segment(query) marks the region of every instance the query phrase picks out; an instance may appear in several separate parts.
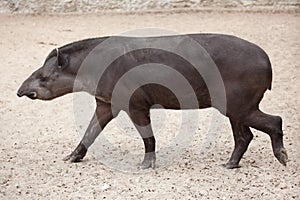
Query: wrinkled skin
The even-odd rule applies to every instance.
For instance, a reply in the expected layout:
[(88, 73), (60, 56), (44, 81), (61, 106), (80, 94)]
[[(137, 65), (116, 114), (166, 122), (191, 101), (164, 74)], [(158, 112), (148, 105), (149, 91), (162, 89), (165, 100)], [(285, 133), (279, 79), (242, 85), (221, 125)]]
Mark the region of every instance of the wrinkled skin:
[[(26, 96), (32, 99), (50, 100), (68, 93), (79, 91), (85, 91), (96, 97), (97, 108), (82, 140), (72, 153), (63, 159), (73, 162), (77, 162), (84, 158), (88, 149), (107, 124), (116, 116), (120, 110), (125, 110), (143, 139), (145, 150), (145, 156), (140, 168), (154, 168), (156, 159), (155, 150), (155, 138), (152, 130), (150, 116), (150, 108), (157, 103), (168, 109), (194, 109), (214, 107), (229, 118), (234, 136), (235, 146), (229, 161), (224, 166), (229, 169), (237, 168), (241, 159), (253, 137), (249, 127), (265, 132), (270, 136), (274, 155), (282, 165), (286, 165), (288, 157), (283, 144), (282, 117), (266, 114), (259, 110), (259, 104), (265, 91), (271, 88), (272, 74), (271, 65), (268, 57), (264, 51), (255, 45), (244, 40), (231, 36), (211, 34), (195, 34), (189, 36), (199, 43), (208, 53), (220, 71), (224, 84), (227, 102), (227, 109), (225, 113), (217, 106), (212, 105), (208, 90), (200, 75), (195, 71), (183, 60), (163, 51), (150, 49), (141, 51), (135, 51), (121, 57), (108, 68), (96, 84), (91, 81), (94, 73), (89, 73), (84, 77), (76, 77), (83, 60), (96, 46), (108, 38), (89, 39), (69, 44), (51, 52), (42, 67), (33, 73), (21, 86), (17, 93), (19, 97)], [(122, 104), (122, 94), (119, 94), (120, 101), (112, 101), (112, 92), (119, 79), (127, 72), (135, 66), (153, 62), (166, 64), (182, 74), (190, 83), (196, 94), (199, 105), (197, 107), (188, 105), (180, 106), (176, 97), (166, 88), (153, 84), (145, 85), (137, 89), (132, 95), (129, 102), (129, 111)], [(173, 37), (142, 38), (141, 42), (155, 43)], [(122, 92), (131, 91), (130, 84), (123, 84)], [(125, 43), (132, 40), (139, 40), (119, 37), (120, 41)], [(168, 74), (161, 72), (158, 76), (168, 79)], [(131, 82), (145, 78), (136, 76)]]

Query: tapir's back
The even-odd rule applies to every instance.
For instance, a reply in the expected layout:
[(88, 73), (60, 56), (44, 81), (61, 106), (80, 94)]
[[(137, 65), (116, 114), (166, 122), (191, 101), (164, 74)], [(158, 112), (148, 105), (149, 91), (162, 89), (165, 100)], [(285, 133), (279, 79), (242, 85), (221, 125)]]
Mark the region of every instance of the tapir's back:
[[(98, 94), (110, 99), (113, 91), (117, 85), (124, 90), (132, 90), (144, 85), (143, 90), (153, 101), (162, 97), (156, 94), (168, 93), (167, 91), (163, 92), (164, 88), (155, 86), (152, 84), (161, 85), (170, 89), (174, 86), (180, 94), (180, 99), (191, 99), (196, 95), (200, 107), (207, 107), (211, 106), (211, 100), (210, 96), (215, 93), (216, 99), (221, 99), (222, 95), (234, 99), (236, 92), (243, 90), (244, 97), (253, 93), (252, 88), (258, 89), (260, 93), (265, 91), (271, 84), (271, 67), (268, 57), (263, 50), (256, 45), (242, 39), (233, 36), (214, 34), (193, 34), (189, 35), (183, 35), (152, 37), (111, 37), (106, 41), (110, 48), (105, 48), (107, 55), (114, 55), (115, 57), (106, 70), (100, 85)], [(172, 107), (172, 100), (176, 101), (177, 97), (174, 96), (165, 107)], [(188, 108), (193, 107), (188, 104)], [(235, 100), (231, 100), (234, 104)]]

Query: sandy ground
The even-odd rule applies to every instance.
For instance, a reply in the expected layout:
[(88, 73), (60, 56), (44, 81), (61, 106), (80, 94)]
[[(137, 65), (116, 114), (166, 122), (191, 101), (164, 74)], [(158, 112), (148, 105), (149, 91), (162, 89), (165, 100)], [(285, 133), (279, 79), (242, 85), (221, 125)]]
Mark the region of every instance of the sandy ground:
[[(300, 175), (299, 146), (300, 96), (299, 90), (300, 64), (300, 15), (289, 14), (195, 13), (175, 14), (115, 15), (93, 16), (0, 16), (0, 58), (1, 62), (0, 97), (0, 142), (0, 199), (152, 199), (300, 199)], [(258, 44), (268, 52), (273, 65), (274, 78), (272, 91), (267, 91), (260, 107), (268, 113), (280, 115), (284, 118), (284, 140), (289, 156), (288, 167), (283, 167), (272, 155), (270, 140), (266, 134), (253, 130), (255, 137), (241, 162), (241, 168), (230, 170), (225, 169), (220, 165), (227, 161), (233, 148), (233, 139), (228, 120), (211, 109), (192, 112), (200, 117), (196, 130), (190, 129), (189, 124), (183, 124), (186, 128), (181, 132), (177, 130), (181, 113), (172, 111), (154, 111), (152, 115), (158, 148), (157, 170), (138, 171), (128, 168), (124, 164), (135, 165), (142, 160), (143, 145), (136, 132), (124, 114), (110, 124), (81, 163), (72, 164), (62, 161), (63, 157), (70, 153), (80, 140), (79, 134), (86, 124), (78, 126), (74, 116), (73, 95), (68, 95), (49, 102), (33, 101), (26, 98), (18, 99), (15, 92), (23, 80), (42, 64), (47, 54), (54, 48), (73, 41), (97, 36), (114, 35), (130, 30), (145, 27), (155, 27), (167, 29), (182, 33), (207, 32), (233, 34)], [(183, 151), (176, 152), (174, 146), (174, 131), (178, 135), (187, 134), (191, 140)], [(201, 152), (207, 133), (213, 133), (216, 144), (212, 151)], [(212, 120), (220, 120), (216, 130), (207, 131), (217, 124)], [(87, 123), (90, 117), (85, 117)], [(86, 99), (93, 99), (87, 95)]]

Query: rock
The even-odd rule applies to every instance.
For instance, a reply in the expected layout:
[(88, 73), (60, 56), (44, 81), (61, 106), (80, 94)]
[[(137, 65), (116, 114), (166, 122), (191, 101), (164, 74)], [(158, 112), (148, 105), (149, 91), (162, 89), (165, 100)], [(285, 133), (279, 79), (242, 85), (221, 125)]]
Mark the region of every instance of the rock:
[(104, 184), (101, 188), (101, 190), (108, 190), (110, 187), (110, 185), (108, 184)]

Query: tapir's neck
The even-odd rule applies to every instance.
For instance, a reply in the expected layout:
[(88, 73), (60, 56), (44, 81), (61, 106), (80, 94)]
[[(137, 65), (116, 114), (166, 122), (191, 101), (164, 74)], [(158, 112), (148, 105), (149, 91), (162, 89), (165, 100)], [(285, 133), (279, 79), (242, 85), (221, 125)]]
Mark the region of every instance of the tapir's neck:
[[(97, 84), (97, 69), (102, 66), (97, 66), (97, 60), (95, 60), (95, 50), (102, 42), (109, 37), (103, 37), (99, 38), (88, 39), (68, 44), (58, 49), (63, 53), (69, 56), (69, 65), (67, 69), (64, 70), (68, 73), (74, 78), (74, 82), (73, 91), (84, 91), (94, 95), (96, 90)], [(96, 55), (97, 59), (101, 59), (100, 55)]]

